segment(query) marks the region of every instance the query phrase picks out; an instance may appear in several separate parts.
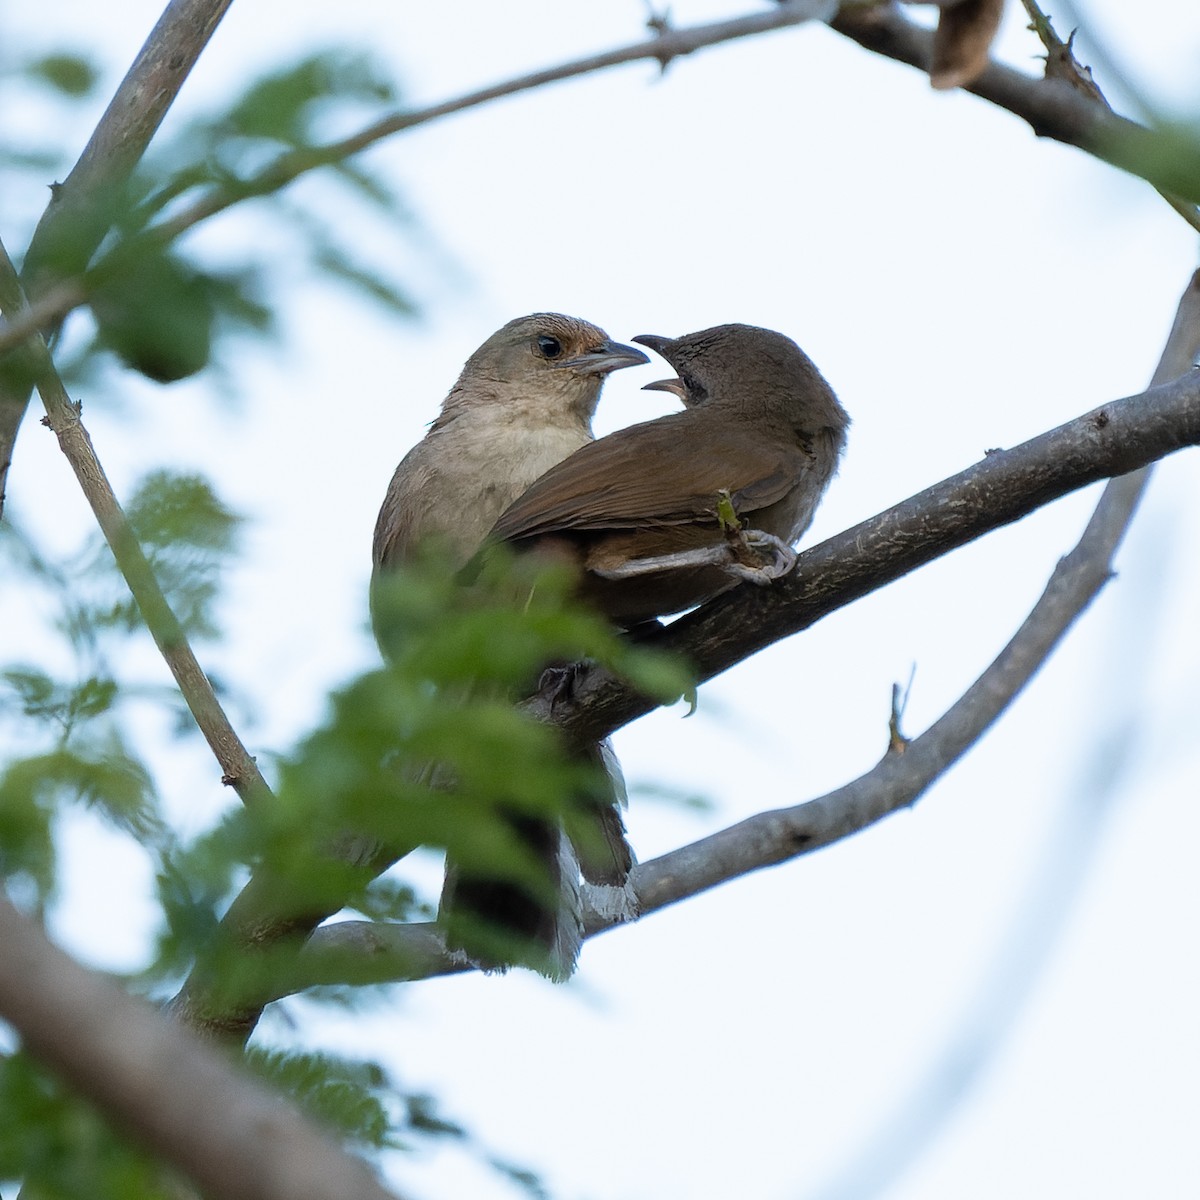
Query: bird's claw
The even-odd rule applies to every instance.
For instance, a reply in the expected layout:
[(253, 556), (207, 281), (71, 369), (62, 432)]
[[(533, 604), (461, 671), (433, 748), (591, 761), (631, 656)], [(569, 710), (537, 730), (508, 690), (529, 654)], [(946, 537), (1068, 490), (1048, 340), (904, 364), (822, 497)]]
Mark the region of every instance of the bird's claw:
[(538, 693), (546, 695), (552, 713), (558, 704), (572, 699), (576, 683), (579, 677), (591, 663), (585, 661), (554, 665), (545, 668), (539, 679), (537, 689)]
[(726, 568), (731, 574), (760, 586), (767, 586), (776, 579), (789, 573), (795, 566), (797, 555), (793, 547), (777, 536), (761, 530), (745, 530), (738, 535), (751, 550), (758, 551), (769, 551), (771, 555), (770, 561), (761, 565), (749, 565), (736, 560), (727, 564)]
[[(592, 568), (595, 574), (607, 579), (619, 580), (666, 571), (715, 566), (741, 579), (764, 587), (794, 568), (797, 557), (793, 548), (781, 538), (764, 531), (750, 529), (731, 532), (727, 541), (672, 553), (629, 560), (612, 568)], [(743, 558), (756, 556), (763, 551), (770, 551), (770, 561), (762, 564), (744, 562)]]

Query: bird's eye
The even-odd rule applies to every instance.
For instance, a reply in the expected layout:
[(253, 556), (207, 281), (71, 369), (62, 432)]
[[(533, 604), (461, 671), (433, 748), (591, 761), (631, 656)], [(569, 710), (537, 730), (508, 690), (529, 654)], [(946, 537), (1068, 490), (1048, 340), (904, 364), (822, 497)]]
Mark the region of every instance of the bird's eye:
[(536, 340), (539, 353), (545, 358), (552, 359), (559, 357), (562, 352), (562, 346), (558, 338), (544, 334), (538, 336)]

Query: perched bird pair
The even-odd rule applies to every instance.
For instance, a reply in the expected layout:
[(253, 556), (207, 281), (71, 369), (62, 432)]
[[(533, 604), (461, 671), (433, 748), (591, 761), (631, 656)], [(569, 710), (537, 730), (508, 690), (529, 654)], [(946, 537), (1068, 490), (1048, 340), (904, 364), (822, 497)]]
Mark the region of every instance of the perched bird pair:
[[(703, 603), (745, 579), (766, 584), (794, 563), (793, 544), (806, 529), (840, 458), (850, 420), (808, 356), (783, 334), (746, 325), (724, 325), (676, 338), (645, 335), (633, 339), (667, 359), (677, 377), (646, 386), (678, 395), (685, 409), (593, 440), (591, 422), (604, 380), (611, 371), (650, 361), (641, 350), (611, 341), (601, 328), (571, 317), (543, 312), (509, 322), (471, 356), (425, 438), (399, 463), (374, 529), (373, 605), (389, 569), (412, 558), (418, 545), (436, 543), (455, 566), (466, 564), (489, 540), (567, 562), (576, 573), (578, 596), (624, 629)], [(471, 954), (470, 922), (493, 923), (546, 949), (555, 978), (571, 974), (581, 932), (571, 847), (562, 830), (523, 817), (518, 833), (543, 862), (563, 901), (550, 909), (542, 892), (479, 877), (463, 878), (449, 863), (443, 913), (469, 913), (469, 920), (452, 924), (458, 944)], [(614, 916), (636, 916), (624, 886), (633, 862), (617, 805), (624, 791), (611, 752), (600, 749), (613, 781), (613, 802), (594, 814), (601, 834), (579, 858), (585, 882), (615, 891)], [(387, 632), (375, 626), (386, 654)]]

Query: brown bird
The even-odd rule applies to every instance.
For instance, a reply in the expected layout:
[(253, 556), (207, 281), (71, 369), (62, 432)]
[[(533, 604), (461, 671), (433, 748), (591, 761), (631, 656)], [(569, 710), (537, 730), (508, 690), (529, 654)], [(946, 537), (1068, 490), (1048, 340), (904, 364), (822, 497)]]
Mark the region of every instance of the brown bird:
[(646, 334), (633, 340), (656, 350), (677, 372), (679, 377), (646, 386), (679, 394), (686, 410), (630, 427), (583, 446), (532, 484), (500, 517), (489, 538), (569, 560), (580, 569), (579, 593), (616, 623), (629, 627), (700, 604), (745, 579), (764, 584), (790, 568), (795, 557), (790, 547), (807, 528), (843, 451), (849, 418), (811, 360), (784, 334), (751, 326), (730, 323), (672, 339)]
[[(371, 609), (376, 636), (385, 655), (392, 638), (403, 633), (388, 626), (386, 595), (388, 569), (411, 560), (419, 547), (433, 547), (455, 569), (473, 557), (499, 514), (544, 472), (592, 439), (591, 424), (604, 380), (611, 371), (650, 361), (641, 350), (614, 342), (596, 325), (561, 314), (537, 313), (508, 322), (471, 355), (428, 432), (397, 466), (380, 511), (374, 533)], [(633, 861), (620, 814), (625, 788), (608, 742), (595, 747), (593, 756), (609, 773), (613, 802), (591, 816), (592, 836), (582, 840), (577, 852), (555, 823), (513, 816), (513, 828), (552, 884), (550, 890), (472, 874), (449, 861), (441, 908), (450, 943), (488, 966), (503, 966), (511, 957), (495, 947), (531, 946), (530, 963), (557, 979), (572, 972), (582, 936), (577, 871), (600, 887), (592, 902), (614, 907), (620, 916), (628, 905), (624, 886)], [(559, 894), (558, 906), (547, 906), (546, 894)]]

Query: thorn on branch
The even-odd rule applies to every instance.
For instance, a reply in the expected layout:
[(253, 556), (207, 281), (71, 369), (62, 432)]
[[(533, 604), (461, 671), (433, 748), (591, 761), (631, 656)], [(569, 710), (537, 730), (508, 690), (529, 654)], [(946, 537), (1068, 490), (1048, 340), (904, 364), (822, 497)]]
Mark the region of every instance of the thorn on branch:
[(887, 754), (900, 755), (904, 753), (911, 740), (902, 733), (900, 727), (912, 688), (913, 680), (915, 676), (915, 662), (908, 680), (903, 689), (899, 683), (893, 683), (891, 695), (891, 708), (888, 725), (889, 732)]
[(1044, 76), (1048, 79), (1062, 79), (1091, 98), (1099, 101), (1109, 107), (1101, 91), (1094, 81), (1090, 67), (1080, 63), (1073, 52), (1074, 41), (1079, 29), (1072, 30), (1065, 42), (1059, 37), (1050, 19), (1034, 0), (1022, 0), (1030, 19), (1029, 29), (1036, 34), (1046, 51)]
[[(649, 7), (649, 15), (646, 21), (646, 27), (656, 34), (659, 39), (663, 40), (674, 31), (671, 21), (670, 8), (658, 12)], [(677, 56), (675, 51), (662, 50), (654, 56), (660, 67), (660, 75), (665, 75), (670, 62)]]

